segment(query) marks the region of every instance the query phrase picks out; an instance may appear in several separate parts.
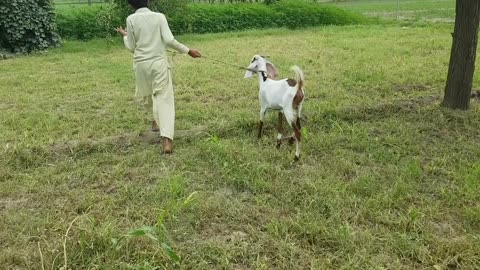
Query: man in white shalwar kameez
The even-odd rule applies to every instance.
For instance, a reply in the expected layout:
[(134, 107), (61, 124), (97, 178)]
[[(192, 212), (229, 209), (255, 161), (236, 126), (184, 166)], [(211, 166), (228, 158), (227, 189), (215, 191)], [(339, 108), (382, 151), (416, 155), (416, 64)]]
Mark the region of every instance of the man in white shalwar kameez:
[(116, 29), (123, 36), (125, 47), (133, 53), (135, 79), (136, 83), (136, 96), (143, 98), (144, 105), (149, 111), (153, 113), (155, 119), (152, 125), (152, 129), (158, 128), (163, 141), (163, 150), (165, 154), (171, 154), (173, 150), (174, 127), (175, 117), (174, 94), (171, 71), (165, 50), (168, 47), (172, 48), (181, 53), (187, 53), (194, 58), (201, 57), (200, 53), (194, 49), (190, 49), (176, 40), (172, 34), (165, 15), (161, 13), (153, 12), (147, 8), (148, 4), (148, 0), (128, 0), (129, 3), (136, 11), (126, 19), (127, 27), (126, 32), (122, 27)]

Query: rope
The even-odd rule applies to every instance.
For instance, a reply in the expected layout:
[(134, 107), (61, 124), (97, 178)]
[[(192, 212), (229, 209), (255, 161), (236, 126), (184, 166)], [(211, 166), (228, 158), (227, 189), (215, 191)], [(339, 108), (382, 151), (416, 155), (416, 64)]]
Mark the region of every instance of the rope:
[(203, 56), (200, 57), (210, 61), (222, 64), (233, 67), (238, 68), (242, 70), (248, 70), (254, 72), (256, 72), (257, 71), (251, 70), (242, 66), (237, 65), (229, 63), (224, 61), (211, 58)]
[[(232, 67), (239, 68), (237, 69), (243, 70), (247, 70), (255, 73), (258, 71), (250, 69), (249, 69), (242, 66), (237, 65), (233, 64), (220, 60), (208, 57), (202, 55), (200, 58), (202, 58), (206, 60), (208, 60), (212, 62), (218, 63)], [(179, 53), (175, 51), (167, 50), (169, 52), (174, 54), (174, 55), (179, 54)], [(173, 60), (173, 56), (172, 57), (172, 62)]]

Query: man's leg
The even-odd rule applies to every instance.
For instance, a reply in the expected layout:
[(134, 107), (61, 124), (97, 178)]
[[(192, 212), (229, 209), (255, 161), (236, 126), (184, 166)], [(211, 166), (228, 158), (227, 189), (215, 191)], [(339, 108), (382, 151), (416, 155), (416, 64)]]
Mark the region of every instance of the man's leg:
[[(151, 96), (146, 96), (144, 97), (143, 98), (143, 104), (145, 108), (147, 113), (151, 115), (153, 114), (153, 97)], [(151, 131), (156, 132), (160, 131), (156, 120), (153, 120), (152, 121)], [(155, 115), (154, 118), (155, 119)]]
[(174, 128), (175, 122), (175, 116), (174, 95), (172, 82), (170, 72), (169, 70), (167, 77), (168, 82), (163, 89), (157, 89), (153, 96), (153, 108), (155, 119), (159, 126), (160, 134), (163, 139), (163, 149), (164, 153), (168, 154), (172, 153), (173, 149)]

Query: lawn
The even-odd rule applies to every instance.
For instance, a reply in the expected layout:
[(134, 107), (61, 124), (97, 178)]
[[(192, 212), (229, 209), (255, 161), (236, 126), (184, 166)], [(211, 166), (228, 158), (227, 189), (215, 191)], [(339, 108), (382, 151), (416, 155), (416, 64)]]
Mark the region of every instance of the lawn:
[(454, 20), (455, 14), (455, 0), (373, 0), (358, 0), (354, 1), (349, 1), (325, 4), (332, 4), (342, 8), (364, 14), (370, 16), (385, 18), (389, 19), (393, 18), (397, 18), (401, 20), (419, 22), (417, 21), (430, 22), (450, 22)]
[[(264, 139), (255, 139), (255, 128), (258, 117), (257, 80), (244, 80), (242, 71), (202, 59), (191, 59), (180, 55), (170, 56), (175, 73), (178, 139), (173, 157), (161, 156), (156, 137), (147, 131), (149, 117), (135, 99), (131, 57), (118, 41), (97, 40), (86, 42), (66, 41), (62, 47), (44, 54), (5, 60), (0, 63), (0, 220), (0, 269), (59, 269), (65, 265), (70, 269), (434, 269), (480, 269), (480, 108), (476, 100), (468, 112), (451, 111), (439, 107), (444, 86), (451, 43), (452, 25), (439, 24), (426, 27), (372, 26), (325, 27), (294, 31), (280, 29), (209, 35), (180, 36), (180, 40), (200, 50), (206, 56), (246, 66), (253, 54), (268, 54), (286, 78), (293, 75), (287, 69), (295, 63), (304, 69), (307, 78), (306, 87), (304, 155), (299, 163), (292, 163), (295, 148), (287, 145), (275, 150), (275, 113), (268, 114)], [(121, 237), (143, 226), (159, 227), (159, 236), (180, 258), (179, 262), (158, 243), (147, 237)], [(479, 88), (480, 76), (475, 75), (474, 86)]]

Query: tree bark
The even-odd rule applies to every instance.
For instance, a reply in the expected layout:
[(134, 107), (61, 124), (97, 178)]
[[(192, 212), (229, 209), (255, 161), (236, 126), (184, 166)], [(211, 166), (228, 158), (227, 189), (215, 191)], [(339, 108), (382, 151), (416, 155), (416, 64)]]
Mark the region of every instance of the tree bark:
[(480, 8), (480, 0), (456, 0), (456, 12), (455, 27), (453, 35), (453, 43), (452, 47), (448, 74), (444, 98), (442, 106), (454, 109), (459, 109), (466, 110), (469, 108), (473, 77), (475, 68), (476, 51), (478, 40), (478, 36)]

